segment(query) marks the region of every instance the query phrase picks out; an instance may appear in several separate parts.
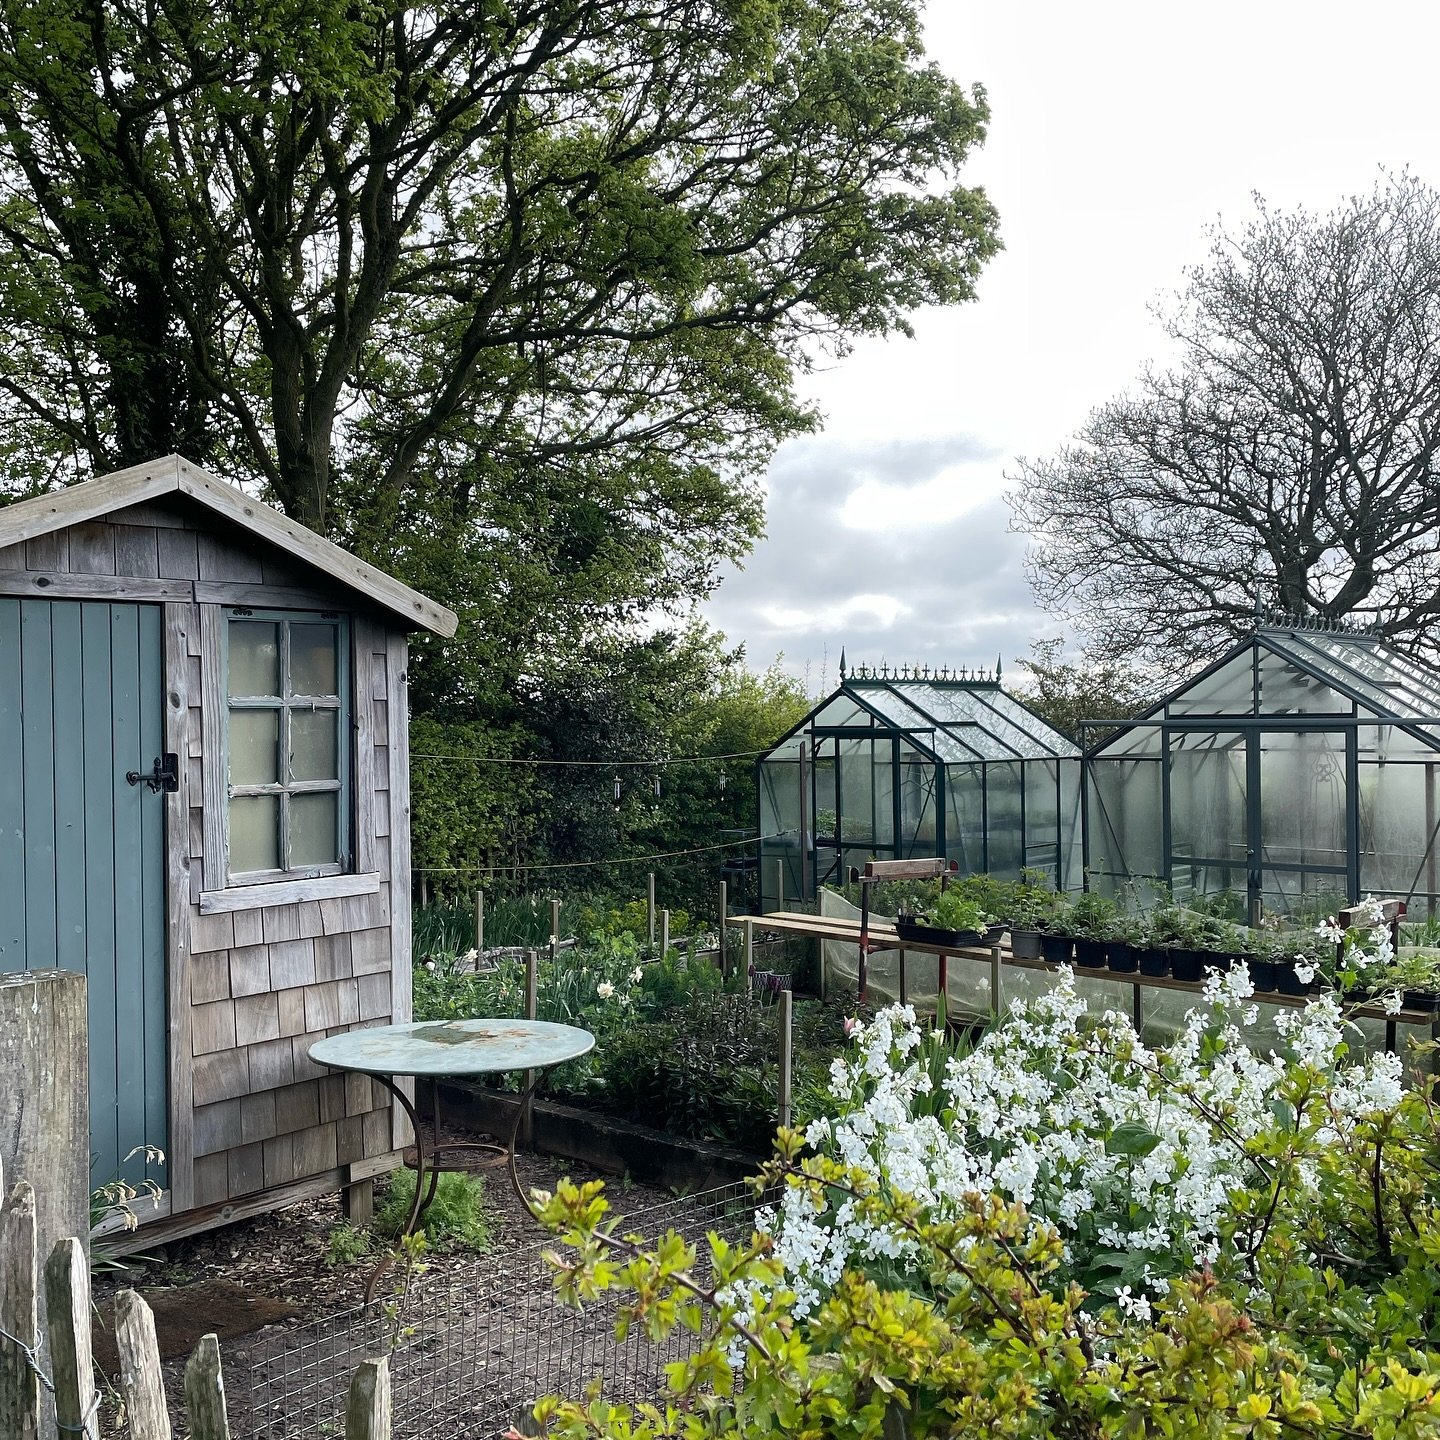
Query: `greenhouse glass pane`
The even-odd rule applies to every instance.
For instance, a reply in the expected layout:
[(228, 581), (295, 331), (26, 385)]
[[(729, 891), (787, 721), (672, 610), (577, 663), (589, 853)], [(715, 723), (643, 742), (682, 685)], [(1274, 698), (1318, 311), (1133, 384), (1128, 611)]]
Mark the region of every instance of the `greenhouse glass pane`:
[(1125, 756), (1159, 759), (1163, 753), (1163, 735), (1159, 724), (1138, 724), (1121, 731), (1105, 743), (1098, 753), (1109, 759)]
[(936, 765), (915, 751), (902, 748), (899, 770), (902, 830), (899, 840), (902, 858), (933, 856), (937, 855)]
[(1212, 673), (1184, 687), (1167, 702), (1167, 711), (1170, 716), (1187, 717), (1217, 715), (1230, 716), (1244, 716), (1252, 714), (1254, 709), (1253, 680), (1253, 647), (1247, 647), (1244, 651)]
[(1259, 663), (1260, 689), (1260, 710), (1262, 714), (1289, 715), (1350, 715), (1354, 713), (1354, 702), (1347, 696), (1336, 691), (1308, 670), (1285, 658), (1272, 653), (1262, 653)]
[(1012, 722), (1016, 728), (1028, 734), (1046, 748), (1063, 756), (1076, 756), (1080, 753), (1077, 745), (1068, 737), (1047, 724), (1002, 690), (978, 691), (985, 703)]
[(762, 763), (760, 770), (759, 796), (760, 804), (759, 822), (762, 836), (784, 832), (798, 834), (800, 823), (800, 793), (799, 788), (800, 768), (798, 764), (770, 760)]
[[(993, 691), (978, 692), (920, 684), (906, 687), (904, 693), (913, 698), (916, 705), (937, 718), (952, 723), (973, 722), (982, 734), (992, 737), (1000, 748), (994, 753), (1005, 758), (1039, 758), (1053, 753), (1053, 746), (1040, 743), (1032, 735), (987, 703)], [(968, 729), (962, 732), (969, 741), (972, 731)]]
[(1070, 890), (1079, 888), (1083, 879), (1084, 862), (1081, 805), (1082, 767), (1077, 761), (1060, 761), (1059, 766), (1060, 790), (1059, 826), (1060, 863), (1061, 867), (1060, 882), (1063, 889)]
[(1095, 760), (1088, 768), (1090, 791), (1088, 800), (1090, 840), (1088, 863), (1092, 873), (1105, 873), (1123, 879), (1129, 876), (1158, 876), (1164, 874), (1163, 839), (1163, 765), (1158, 761), (1106, 760)]
[(1241, 732), (1177, 733), (1170, 738), (1170, 815), (1172, 856), (1244, 862), (1247, 856), (1246, 783), (1245, 737)]
[[(877, 842), (876, 831), (873, 743), (869, 741), (842, 741), (839, 745), (839, 772), (841, 793), (840, 814), (840, 844), (845, 845), (869, 845)], [(888, 758), (889, 747), (887, 743), (884, 747)]]
[(983, 775), (986, 767), (978, 764), (965, 765), (950, 765), (946, 767), (946, 858), (956, 861), (962, 873), (979, 873), (984, 869), (983, 832)]
[(872, 747), (873, 759), (872, 773), (875, 813), (875, 842), (879, 845), (894, 845), (896, 838), (894, 833), (895, 817), (894, 805), (896, 780), (895, 747), (889, 739), (875, 742)]
[(1290, 919), (1293, 923), (1308, 925), (1327, 915), (1333, 915), (1348, 902), (1344, 878), (1332, 874), (1297, 869), (1262, 870), (1260, 900), (1266, 912)]
[(1218, 907), (1229, 918), (1241, 920), (1247, 917), (1248, 867), (1246, 862), (1215, 862), (1187, 860), (1181, 857), (1172, 857), (1171, 889), (1175, 898), (1183, 904), (1203, 899)]
[(986, 824), (986, 864), (989, 873), (1008, 878), (1016, 878), (1025, 862), (1025, 840), (1022, 822), (1022, 801), (1023, 767), (1020, 762), (1005, 764), (993, 764), (987, 767), (988, 801)]
[(814, 839), (818, 841), (827, 840), (833, 842), (836, 836), (838, 821), (837, 767), (833, 742), (825, 742), (825, 753), (817, 753), (811, 764), (811, 780), (814, 787)]
[(995, 742), (979, 732), (969, 729), (956, 733), (937, 727), (935, 721), (890, 689), (877, 689), (866, 692), (866, 700), (895, 726), (908, 732), (922, 732), (913, 736), (919, 744), (931, 748), (940, 759), (965, 762), (978, 757), (999, 757), (1009, 754)]
[(1429, 763), (1440, 762), (1440, 751), (1410, 729), (1392, 724), (1362, 724), (1356, 728), (1358, 754), (1362, 763), (1368, 761), (1384, 763)]
[[(1440, 757), (1430, 753), (1422, 762), (1396, 763), (1392, 756), (1383, 763), (1374, 763), (1374, 756), (1387, 756), (1392, 726), (1361, 727), (1357, 733), (1361, 758), (1359, 769), (1360, 891), (1408, 898), (1440, 894), (1440, 772)], [(1420, 907), (1428, 913), (1428, 902)]]
[(297, 709), (290, 711), (291, 779), (305, 780), (339, 779), (338, 710), (301, 711)]
[(1260, 736), (1260, 863), (1287, 866), (1346, 866), (1348, 861), (1345, 741), (1344, 732), (1270, 732)]
[(856, 726), (873, 727), (876, 722), (870, 712), (858, 704), (848, 695), (842, 694), (836, 696), (820, 707), (813, 717), (811, 723), (814, 728), (845, 727)]
[(1060, 865), (1058, 775), (1062, 762), (1058, 760), (1030, 761), (1024, 767), (1025, 801), (1024, 861), (1026, 867), (1043, 869), (1058, 881)]

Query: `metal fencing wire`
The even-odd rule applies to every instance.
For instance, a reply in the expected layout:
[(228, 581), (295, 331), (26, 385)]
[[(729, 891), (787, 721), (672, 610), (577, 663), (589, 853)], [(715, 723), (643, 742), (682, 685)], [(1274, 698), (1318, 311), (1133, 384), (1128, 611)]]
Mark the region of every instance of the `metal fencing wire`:
[[(614, 1403), (656, 1399), (663, 1391), (665, 1365), (692, 1352), (697, 1340), (686, 1331), (657, 1346), (635, 1331), (622, 1344), (613, 1334), (618, 1298), (604, 1296), (577, 1312), (558, 1304), (541, 1252), (554, 1244), (548, 1240), (507, 1256), (484, 1256), (439, 1278), (432, 1272), (419, 1276), (398, 1320), (385, 1315), (385, 1279), (372, 1305), (260, 1336), (241, 1353), (225, 1357), (232, 1440), (283, 1440), (342, 1435), (350, 1376), (365, 1358), (389, 1353), (396, 1440), (495, 1440), (510, 1428), (532, 1432), (531, 1408), (547, 1393), (580, 1399), (588, 1383), (603, 1378), (606, 1398)], [(705, 1269), (705, 1235), (712, 1229), (731, 1241), (749, 1236), (758, 1202), (749, 1186), (740, 1182), (629, 1213), (618, 1194), (611, 1201), (625, 1217), (616, 1230), (654, 1238), (672, 1228), (699, 1247), (698, 1268)]]

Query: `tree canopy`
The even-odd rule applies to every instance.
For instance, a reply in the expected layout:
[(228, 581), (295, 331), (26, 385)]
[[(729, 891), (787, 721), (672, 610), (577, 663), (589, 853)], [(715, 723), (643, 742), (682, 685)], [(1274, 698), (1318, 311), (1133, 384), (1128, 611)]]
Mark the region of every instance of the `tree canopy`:
[(1145, 370), (1133, 392), (1099, 407), (1073, 442), (1048, 459), (1021, 462), (1013, 503), (1018, 525), (1033, 535), (1032, 578), (1040, 601), (1071, 618), (1091, 646), (1112, 656), (1131, 656), (1172, 674), (1207, 656), (1253, 625), (1258, 604), (1285, 612), (1371, 624), (1400, 647), (1435, 654), (1440, 584), (1440, 193), (1402, 175), (1322, 216), (1259, 205), (1258, 217), (1234, 234), (1217, 227), (1208, 260), (1190, 273), (1188, 287), (1162, 319), (1180, 357), (1172, 368)]

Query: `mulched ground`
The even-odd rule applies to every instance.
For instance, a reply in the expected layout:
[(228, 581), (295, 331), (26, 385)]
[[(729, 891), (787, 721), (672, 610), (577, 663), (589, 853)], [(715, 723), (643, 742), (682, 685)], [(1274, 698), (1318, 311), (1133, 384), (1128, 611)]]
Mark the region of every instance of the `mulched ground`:
[[(361, 1310), (373, 1257), (338, 1267), (326, 1258), (331, 1233), (343, 1220), (338, 1196), (317, 1199), (167, 1245), (134, 1273), (96, 1278), (97, 1328), (108, 1326), (117, 1289), (135, 1287), (153, 1306), (176, 1419), (184, 1360), (201, 1332), (219, 1331), (236, 1440), (331, 1434), (336, 1405), (359, 1358), (391, 1348), (399, 1440), (425, 1436), (495, 1436), (524, 1416), (536, 1396), (554, 1389), (567, 1393), (595, 1373), (629, 1374), (636, 1393), (655, 1387), (662, 1356), (611, 1355), (613, 1311), (601, 1306), (584, 1318), (557, 1311), (538, 1249), (544, 1238), (512, 1190), (506, 1173), (501, 1169), (486, 1176), (485, 1205), (494, 1239), (487, 1255), (433, 1253), (399, 1319), (381, 1318), (396, 1279), (382, 1280), (376, 1304)], [(674, 1197), (543, 1157), (521, 1156), (517, 1166), (522, 1185), (552, 1187), (558, 1175), (608, 1179), (614, 1207), (626, 1214), (684, 1213)], [(105, 1434), (121, 1434), (118, 1398), (111, 1387), (104, 1409)], [(97, 1363), (113, 1375), (114, 1349), (108, 1333), (96, 1334)]]

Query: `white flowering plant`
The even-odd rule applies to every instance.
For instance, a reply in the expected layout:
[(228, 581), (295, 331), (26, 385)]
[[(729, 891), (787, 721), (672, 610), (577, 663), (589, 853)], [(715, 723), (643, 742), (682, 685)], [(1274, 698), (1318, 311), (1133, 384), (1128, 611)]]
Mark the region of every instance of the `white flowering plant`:
[(1419, 1440), (1440, 1435), (1440, 1142), (1428, 1084), (1406, 1090), (1396, 1056), (1353, 1057), (1339, 1000), (1329, 993), (1282, 1017), (1283, 1047), (1260, 1055), (1243, 1042), (1255, 1015), (1244, 965), (1213, 979), (1173, 1045), (1146, 1048), (1121, 1014), (1091, 1014), (1064, 970), (1053, 993), (1015, 1012), (963, 1054), (895, 1006), (856, 1028), (854, 1051), (831, 1068), (835, 1114), (800, 1133), (782, 1130), (764, 1180), (783, 1192), (746, 1246), (711, 1239), (707, 1264), (673, 1234), (652, 1247), (617, 1235), (598, 1187), (563, 1185), (539, 1207), (572, 1253), (552, 1256), (559, 1294), (578, 1303), (613, 1288), (628, 1292), (619, 1319), (661, 1340), (682, 1325), (703, 1335), (694, 1355), (667, 1367), (668, 1398), (653, 1406), (547, 1400), (536, 1413), (561, 1440), (693, 1440), (737, 1436), (998, 1436), (1056, 1440), (1173, 1436)]

